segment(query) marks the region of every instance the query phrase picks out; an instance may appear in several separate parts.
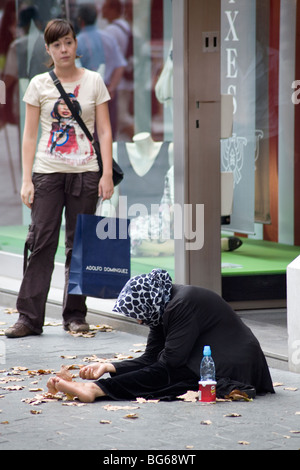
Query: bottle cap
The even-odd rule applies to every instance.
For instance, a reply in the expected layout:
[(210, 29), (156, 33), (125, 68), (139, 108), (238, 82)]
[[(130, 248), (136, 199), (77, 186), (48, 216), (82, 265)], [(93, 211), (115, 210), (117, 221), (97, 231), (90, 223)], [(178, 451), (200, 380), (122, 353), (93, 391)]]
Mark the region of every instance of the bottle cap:
[(204, 346), (203, 353), (204, 356), (209, 356), (211, 355), (211, 351), (210, 346)]

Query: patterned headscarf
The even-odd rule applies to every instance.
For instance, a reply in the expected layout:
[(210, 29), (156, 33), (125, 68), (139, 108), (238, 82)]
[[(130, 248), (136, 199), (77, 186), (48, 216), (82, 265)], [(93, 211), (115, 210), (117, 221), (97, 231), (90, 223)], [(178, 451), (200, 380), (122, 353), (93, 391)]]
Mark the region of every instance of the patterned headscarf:
[(171, 296), (172, 284), (172, 280), (167, 271), (159, 269), (154, 269), (148, 274), (139, 275), (132, 278), (128, 281), (122, 290), (112, 311), (118, 312), (135, 319), (141, 320), (148, 325), (156, 326), (160, 323), (162, 315)]

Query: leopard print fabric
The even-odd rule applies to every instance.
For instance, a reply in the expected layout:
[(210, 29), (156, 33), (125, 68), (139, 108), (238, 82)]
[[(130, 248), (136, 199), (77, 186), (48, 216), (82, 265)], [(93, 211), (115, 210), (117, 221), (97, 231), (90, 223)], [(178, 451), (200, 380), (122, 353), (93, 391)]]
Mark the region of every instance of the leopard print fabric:
[(160, 323), (162, 315), (171, 297), (172, 285), (172, 280), (167, 271), (159, 269), (154, 269), (148, 274), (139, 275), (132, 278), (128, 281), (122, 290), (112, 311), (121, 313), (137, 320), (142, 320), (144, 324), (156, 326)]

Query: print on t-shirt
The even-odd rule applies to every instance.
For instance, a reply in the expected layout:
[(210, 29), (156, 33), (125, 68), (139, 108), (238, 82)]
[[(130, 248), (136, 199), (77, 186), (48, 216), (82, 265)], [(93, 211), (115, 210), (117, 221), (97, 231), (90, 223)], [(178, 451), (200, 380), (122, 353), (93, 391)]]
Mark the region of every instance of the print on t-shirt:
[[(52, 122), (50, 134), (46, 152), (48, 157), (59, 160), (74, 166), (80, 165), (84, 165), (92, 159), (94, 154), (92, 145), (72, 115), (72, 114), (61, 95), (55, 103), (51, 113)], [(81, 115), (82, 110), (79, 102), (77, 98), (80, 86), (76, 86), (74, 93), (68, 93), (68, 95), (73, 104), (77, 113)]]

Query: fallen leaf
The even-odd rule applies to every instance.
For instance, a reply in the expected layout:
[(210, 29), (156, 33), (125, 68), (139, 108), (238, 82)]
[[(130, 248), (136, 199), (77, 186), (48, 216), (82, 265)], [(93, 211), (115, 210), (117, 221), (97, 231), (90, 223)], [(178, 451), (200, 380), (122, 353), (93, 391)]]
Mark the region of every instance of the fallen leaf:
[(42, 388), (30, 388), (29, 391), (32, 392), (44, 391), (44, 389)]
[(96, 335), (95, 334), (94, 332), (78, 332), (68, 331), (68, 335), (69, 334), (74, 337), (79, 337), (92, 338)]
[(69, 355), (71, 356), (65, 355), (61, 355), (60, 357), (64, 359), (75, 359), (78, 357), (75, 355), (73, 356)]
[(100, 424), (111, 424), (111, 421), (109, 420), (100, 420)]
[(126, 410), (132, 410), (140, 408), (137, 406), (130, 406), (128, 405), (124, 406), (112, 405), (107, 404), (109, 405), (104, 405), (103, 408), (109, 411)]
[(244, 445), (250, 445), (250, 443), (246, 441), (238, 441), (239, 444)]
[(94, 330), (104, 332), (109, 332), (113, 331), (113, 327), (109, 325), (103, 324), (101, 325), (90, 325), (90, 330)]
[(73, 396), (72, 398), (69, 399), (74, 401), (63, 402), (62, 405), (65, 406), (75, 406), (79, 407), (86, 406), (86, 403), (82, 403), (75, 401), (74, 400)]
[(119, 360), (128, 359), (133, 359), (133, 357), (134, 356), (130, 355), (116, 354), (114, 357), (114, 358)]
[(73, 364), (66, 367), (68, 367), (68, 370), (72, 370), (79, 369), (83, 366), (77, 364)]
[(39, 394), (32, 398), (26, 398), (21, 400), (21, 401), (31, 405), (33, 406), (40, 405), (40, 404), (55, 401), (60, 401), (64, 398), (59, 394), (55, 395), (48, 393), (46, 393), (42, 395)]
[(237, 413), (232, 413), (224, 415), (224, 417), (241, 417), (241, 415)]
[(148, 400), (144, 398), (140, 397), (138, 397), (137, 399), (136, 397), (136, 402), (139, 403), (157, 403), (161, 400), (157, 399), (148, 399)]
[(42, 375), (46, 375), (54, 373), (52, 372), (54, 371), (49, 369), (47, 370), (40, 369), (38, 370), (28, 370), (28, 375), (32, 376), (39, 375), (37, 376)]
[(5, 308), (4, 312), (7, 314), (19, 313), (18, 312), (18, 310), (14, 308)]
[(230, 394), (225, 396), (225, 399), (230, 399), (234, 401), (244, 400), (245, 401), (253, 401), (245, 392), (241, 392), (241, 391), (236, 389), (232, 391), (231, 390)]
[(177, 397), (179, 399), (183, 399), (185, 401), (190, 402), (194, 402), (198, 401), (199, 393), (194, 391), (187, 391), (186, 393)]
[(138, 414), (134, 413), (130, 414), (128, 414), (123, 417), (126, 419), (136, 419), (138, 418)]
[(297, 387), (284, 387), (284, 390), (295, 391), (299, 390), (298, 389)]
[(283, 386), (284, 384), (280, 382), (274, 382), (273, 385), (273, 387)]
[(9, 391), (18, 391), (24, 389), (24, 386), (14, 386), (10, 385), (12, 386), (2, 387), (2, 388)]
[(109, 332), (113, 331), (113, 328), (111, 326), (107, 325), (90, 325), (90, 328), (88, 332), (83, 332), (75, 333), (77, 332), (68, 331), (69, 334), (75, 337), (79, 337), (92, 338), (95, 336), (98, 331), (101, 332)]
[(68, 367), (69, 366), (62, 365), (60, 371), (55, 375), (60, 378), (67, 381), (72, 381), (72, 374), (69, 372)]
[(12, 382), (17, 382), (24, 381), (24, 378), (7, 377), (2, 377), (0, 380), (0, 384), (2, 384)]
[(300, 430), (291, 430), (288, 432), (295, 434), (300, 434)]
[(101, 362), (106, 362), (106, 359), (99, 358), (95, 355), (91, 355), (93, 356), (88, 356), (84, 358), (83, 357), (83, 362), (98, 362), (103, 363)]
[(35, 415), (40, 414), (43, 412), (40, 410), (30, 410), (30, 413)]
[(205, 421), (201, 421), (200, 424), (203, 425), (210, 425), (213, 423), (209, 420), (203, 420)]
[(9, 424), (9, 421), (3, 421), (1, 422), (0, 423), (1, 424)]

